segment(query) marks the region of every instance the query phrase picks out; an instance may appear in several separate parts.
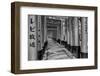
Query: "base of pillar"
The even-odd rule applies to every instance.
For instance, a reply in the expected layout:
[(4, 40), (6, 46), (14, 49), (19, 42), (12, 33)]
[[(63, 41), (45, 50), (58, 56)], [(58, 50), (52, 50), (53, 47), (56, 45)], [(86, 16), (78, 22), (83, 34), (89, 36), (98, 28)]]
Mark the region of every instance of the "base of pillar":
[(80, 46), (71, 46), (70, 44), (66, 44), (65, 48), (67, 48), (76, 58), (80, 58), (80, 49), (81, 51)]
[(81, 52), (81, 58), (88, 58), (88, 53), (85, 53)]
[(72, 52), (75, 56), (75, 57), (80, 58), (80, 46), (71, 46)]
[(70, 44), (67, 44), (66, 47), (71, 53), (71, 49), (70, 51), (71, 47)]

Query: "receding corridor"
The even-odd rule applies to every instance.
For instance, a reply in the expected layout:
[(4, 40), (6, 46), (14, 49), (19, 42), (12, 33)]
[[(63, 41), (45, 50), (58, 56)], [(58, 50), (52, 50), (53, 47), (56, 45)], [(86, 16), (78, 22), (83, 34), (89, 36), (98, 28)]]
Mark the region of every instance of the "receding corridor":
[[(29, 56), (29, 60), (52, 60), (67, 59), (84, 58), (88, 58), (88, 39), (87, 35), (88, 37), (87, 28), (88, 28), (87, 25), (87, 17), (78, 17), (62, 16), (50, 16), (46, 15), (48, 16), (42, 15), (30, 15), (29, 18), (30, 25), (29, 26), (29, 30), (33, 30), (27, 35), (32, 35), (30, 40), (29, 38), (29, 51), (28, 50)], [(33, 41), (34, 45), (34, 47), (32, 43), (30, 47), (30, 42), (31, 44)], [(35, 28), (35, 32), (34, 30)], [(33, 40), (32, 38), (33, 36)]]
[(48, 60), (57, 59), (55, 60), (60, 59), (72, 59), (76, 57), (72, 55), (74, 54), (70, 54), (72, 53), (67, 50), (69, 49), (67, 49), (62, 45), (60, 44), (56, 41), (51, 38), (48, 38), (48, 45), (45, 52), (43, 56), (43, 60)]

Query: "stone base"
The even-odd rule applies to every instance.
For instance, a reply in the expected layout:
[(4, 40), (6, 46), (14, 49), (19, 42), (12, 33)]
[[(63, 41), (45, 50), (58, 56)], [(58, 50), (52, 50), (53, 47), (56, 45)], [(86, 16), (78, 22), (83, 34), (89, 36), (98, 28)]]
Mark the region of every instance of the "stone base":
[(81, 58), (88, 58), (88, 53), (85, 53), (81, 52)]
[(72, 52), (75, 56), (75, 57), (80, 58), (80, 49), (81, 51), (80, 46), (71, 46)]

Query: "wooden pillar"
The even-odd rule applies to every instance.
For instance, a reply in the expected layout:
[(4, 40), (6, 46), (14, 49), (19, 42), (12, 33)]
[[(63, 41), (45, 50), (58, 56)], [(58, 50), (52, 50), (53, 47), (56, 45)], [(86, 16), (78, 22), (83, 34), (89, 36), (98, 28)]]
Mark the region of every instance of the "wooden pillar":
[(46, 24), (45, 21), (45, 16), (41, 16), (41, 41), (42, 39), (41, 43), (41, 47), (45, 46), (44, 45), (44, 31), (45, 33), (44, 29), (45, 31), (44, 25)]
[(68, 17), (66, 17), (65, 20), (65, 43), (66, 41), (65, 48), (67, 48), (69, 51), (69, 34), (68, 21)]
[[(69, 41), (69, 23), (67, 19), (67, 43), (70, 44)], [(69, 19), (69, 18), (68, 17), (68, 19)]]
[(73, 39), (72, 35), (73, 37), (72, 28), (72, 17), (69, 17), (69, 41), (70, 47), (70, 51), (73, 52), (72, 48), (73, 44)]
[(74, 23), (73, 21), (74, 26), (73, 30), (74, 36), (74, 41), (73, 52), (75, 52), (77, 58), (80, 58), (80, 51), (79, 38), (79, 24), (78, 17), (74, 17)]
[(87, 18), (86, 17), (82, 17), (81, 19), (82, 31), (82, 37), (81, 50), (81, 57), (83, 58), (87, 58), (88, 56), (88, 48), (87, 41), (88, 43), (88, 39), (87, 35), (88, 37), (87, 32)]
[(74, 44), (75, 46), (79, 46), (79, 35), (78, 22), (78, 18), (76, 16), (74, 19), (74, 31), (75, 37), (74, 41), (75, 39)]
[(39, 14), (37, 17), (37, 50), (39, 51), (41, 48), (41, 38), (42, 40), (41, 33), (41, 16)]
[(61, 40), (63, 40), (63, 19), (61, 19)]
[(62, 36), (63, 41), (67, 40), (65, 38), (65, 19), (62, 19), (62, 27), (63, 25), (62, 29), (63, 37)]
[(47, 40), (47, 23), (46, 19), (47, 19), (45, 15), (44, 17), (44, 42), (48, 41)]
[(69, 51), (70, 49), (70, 30), (69, 25), (70, 27), (69, 22), (69, 18), (70, 18), (69, 16), (66, 20), (67, 33), (67, 47)]
[(68, 44), (68, 17), (66, 17), (65, 20), (65, 40)]
[(37, 17), (33, 15), (29, 15), (28, 18), (28, 60), (36, 60), (37, 58), (37, 38), (36, 40), (37, 33), (36, 35), (37, 31), (36, 33), (37, 30), (37, 28), (36, 24), (37, 26), (36, 20), (37, 22), (36, 18)]

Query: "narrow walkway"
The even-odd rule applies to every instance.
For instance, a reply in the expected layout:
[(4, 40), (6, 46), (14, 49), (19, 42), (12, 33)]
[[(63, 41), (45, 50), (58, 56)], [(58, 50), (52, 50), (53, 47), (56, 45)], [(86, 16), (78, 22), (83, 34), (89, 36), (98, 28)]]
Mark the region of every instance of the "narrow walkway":
[(66, 59), (74, 59), (75, 58), (71, 52), (70, 52), (64, 47), (55, 41), (49, 38), (48, 40), (48, 44), (47, 49), (44, 54), (43, 56), (43, 60), (53, 60)]

